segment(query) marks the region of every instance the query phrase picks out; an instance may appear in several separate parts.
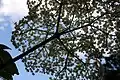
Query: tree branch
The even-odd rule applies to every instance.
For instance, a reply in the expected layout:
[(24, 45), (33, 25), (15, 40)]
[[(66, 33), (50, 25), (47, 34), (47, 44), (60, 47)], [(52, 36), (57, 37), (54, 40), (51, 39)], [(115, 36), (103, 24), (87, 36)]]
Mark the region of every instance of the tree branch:
[(95, 19), (89, 23), (80, 27), (75, 28), (71, 30), (68, 29), (70, 28), (68, 28), (62, 32), (61, 33), (61, 34), (65, 34), (71, 32), (72, 32), (81, 28), (88, 27), (86, 26), (91, 26), (91, 24), (95, 22), (95, 21), (99, 19), (105, 15), (109, 13), (106, 13), (108, 12), (104, 13), (100, 16), (99, 16)]
[(69, 54), (67, 54), (67, 58), (65, 60), (65, 64), (61, 71), (58, 72), (58, 75), (60, 75), (60, 73), (67, 69), (67, 65)]
[[(57, 35), (53, 35), (53, 36), (49, 38), (37, 45), (36, 45), (30, 49), (23, 53), (19, 55), (12, 59), (12, 62), (15, 62), (20, 59), (27, 55), (31, 52), (32, 52), (40, 47), (41, 47), (52, 40), (59, 37), (60, 35), (61, 34)], [(4, 69), (6, 67), (11, 64), (11, 61), (10, 60), (4, 64), (1, 66), (0, 65), (0, 70)]]
[[(12, 59), (13, 62), (15, 62), (20, 59), (27, 55), (31, 52), (32, 52), (40, 47), (41, 47), (52, 40), (56, 38), (59, 39), (59, 40), (63, 46), (64, 46), (67, 51), (69, 51), (69, 53), (73, 56), (77, 58), (78, 60), (84, 64), (86, 64), (76, 56), (70, 52), (68, 48), (67, 50), (67, 48), (64, 44), (59, 38), (60, 36), (67, 33), (72, 32), (81, 28), (89, 26), (94, 22), (106, 14), (114, 14), (112, 13), (107, 13), (107, 12), (103, 14), (88, 24), (80, 27), (78, 27), (68, 31), (69, 28), (60, 33), (55, 34), (49, 38), (39, 44), (35, 46), (23, 53), (19, 55)], [(0, 69), (1, 71), (4, 67), (8, 67), (6, 66), (11, 64), (11, 62), (9, 61), (7, 62), (1, 66), (0, 65)], [(117, 13), (118, 13), (118, 12), (117, 11)], [(58, 24), (57, 23), (57, 25), (58, 25)]]
[[(32, 52), (42, 46), (54, 39), (57, 38), (58, 38), (61, 43), (65, 48), (65, 49), (71, 53), (64, 44), (59, 38), (61, 35), (74, 31), (84, 27), (86, 27), (90, 25), (94, 22), (106, 14), (104, 12), (104, 14), (100, 16), (96, 19), (94, 20), (90, 23), (86, 25), (72, 29), (73, 30), (66, 31), (66, 30), (60, 33), (55, 34), (51, 37), (47, 39), (39, 44), (35, 46), (23, 53), (19, 55), (12, 59), (14, 60), (11, 61), (15, 62), (20, 59), (27, 55), (31, 52)], [(0, 69), (2, 69), (11, 63), (9, 60), (8, 63), (7, 61), (4, 65), (3, 63), (3, 66), (0, 66)], [(81, 61), (78, 57), (73, 54), (70, 55), (73, 55), (75, 57), (79, 60), (80, 60), (80, 63)], [(59, 23), (59, 21), (58, 23), (57, 25), (60, 26), (58, 25)], [(59, 20), (59, 19), (58, 18), (58, 20)]]
[(80, 59), (78, 58), (80, 57), (73, 55), (75, 54), (70, 52), (70, 51), (64, 44), (61, 40), (62, 39), (58, 38), (59, 41), (67, 51), (69, 55), (70, 55), (76, 58), (85, 65), (85, 63)]
[(58, 33), (59, 26), (60, 18), (62, 7), (62, 3), (61, 1), (59, 8), (59, 13), (57, 23), (56, 29), (56, 33)]

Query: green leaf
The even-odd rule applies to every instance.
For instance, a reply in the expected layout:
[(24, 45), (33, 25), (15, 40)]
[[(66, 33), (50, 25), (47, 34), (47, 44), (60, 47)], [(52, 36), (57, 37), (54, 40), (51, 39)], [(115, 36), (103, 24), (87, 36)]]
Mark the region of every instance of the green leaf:
[(13, 80), (12, 75), (11, 75), (7, 72), (3, 70), (0, 71), (0, 76), (6, 80)]
[(0, 62), (1, 62), (0, 66), (2, 66), (2, 64), (6, 64), (9, 60), (9, 64), (6, 66), (1, 70), (0, 71), (0, 76), (4, 77), (5, 79), (6, 77), (12, 79), (12, 77), (15, 73), (16, 74), (18, 75), (19, 73), (15, 63), (12, 61), (12, 58), (10, 54), (6, 51), (3, 49), (10, 49), (10, 48), (2, 44), (0, 44)]

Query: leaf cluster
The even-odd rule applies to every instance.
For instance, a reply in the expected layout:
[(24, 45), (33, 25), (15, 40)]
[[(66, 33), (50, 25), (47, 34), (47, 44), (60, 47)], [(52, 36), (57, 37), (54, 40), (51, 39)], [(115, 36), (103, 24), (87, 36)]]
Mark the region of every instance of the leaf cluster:
[(118, 55), (120, 47), (119, 48), (120, 40), (119, 36), (120, 10), (120, 4), (119, 0), (28, 0), (27, 3), (29, 10), (29, 15), (24, 17), (24, 18), (17, 23), (16, 21), (15, 25), (15, 29), (12, 33), (11, 41), (15, 47), (19, 49), (19, 51), (24, 52), (28, 50), (34, 46), (47, 40), (53, 36), (57, 34), (61, 34), (57, 37), (52, 39), (49, 42), (35, 50), (27, 55), (22, 59), (28, 72), (32, 72), (32, 74), (39, 72), (42, 73), (46, 73), (54, 76), (56, 80), (56, 79), (61, 80), (76, 80), (80, 79), (95, 80), (100, 80), (103, 74), (102, 62), (102, 58), (104, 58), (104, 54), (110, 54)]
[(10, 48), (2, 44), (0, 44), (0, 77), (1, 77), (5, 80), (13, 80), (12, 76), (15, 74), (17, 74), (18, 76), (19, 73), (15, 63), (12, 61), (12, 57), (11, 56), (5, 49), (10, 49)]

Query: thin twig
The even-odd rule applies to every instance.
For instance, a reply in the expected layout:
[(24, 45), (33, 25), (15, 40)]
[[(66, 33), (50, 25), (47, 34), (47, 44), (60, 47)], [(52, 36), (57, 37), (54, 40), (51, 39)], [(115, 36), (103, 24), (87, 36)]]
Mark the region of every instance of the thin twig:
[(67, 54), (67, 58), (65, 60), (65, 64), (61, 71), (58, 72), (58, 75), (60, 75), (60, 73), (61, 73), (65, 70), (67, 69), (67, 65), (69, 54)]
[(62, 8), (62, 3), (61, 1), (59, 8), (59, 13), (57, 23), (56, 29), (56, 33), (58, 33), (59, 25), (60, 19), (61, 15), (60, 17)]
[(64, 44), (59, 37), (58, 39), (63, 46), (68, 52), (68, 54), (69, 54), (76, 58), (85, 65), (85, 63), (80, 59), (78, 58), (80, 57), (73, 55), (75, 54), (70, 52), (70, 51)]
[(64, 34), (75, 31), (76, 30), (86, 27), (91, 26), (91, 24), (95, 22), (95, 21), (99, 19), (105, 15), (108, 14), (107, 12), (103, 14), (92, 21), (88, 24), (75, 28), (71, 30), (68, 29), (70, 28), (68, 28), (62, 32), (60, 33), (63, 34)]

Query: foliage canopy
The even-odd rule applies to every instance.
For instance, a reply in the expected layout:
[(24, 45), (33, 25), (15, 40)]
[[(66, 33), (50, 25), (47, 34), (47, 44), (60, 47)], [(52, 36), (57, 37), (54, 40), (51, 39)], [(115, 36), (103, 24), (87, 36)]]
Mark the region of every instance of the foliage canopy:
[[(120, 27), (120, 1), (118, 0), (28, 0), (27, 3), (29, 11), (29, 14), (23, 18), (17, 23), (15, 23), (15, 29), (12, 33), (12, 35), (11, 40), (14, 46), (20, 50), (18, 51), (24, 52), (28, 50), (34, 46), (47, 40), (47, 43), (38, 48), (24, 57), (22, 59), (28, 72), (37, 73), (37, 72), (50, 74), (54, 76), (56, 79), (60, 80), (64, 79), (65, 80), (78, 80), (83, 78), (89, 80), (100, 80), (100, 79), (103, 75), (105, 66), (102, 65), (102, 62), (105, 56), (103, 55), (108, 54), (113, 55), (119, 57), (118, 53), (120, 52)], [(111, 58), (109, 61), (110, 62)], [(114, 65), (114, 60), (113, 63)]]

